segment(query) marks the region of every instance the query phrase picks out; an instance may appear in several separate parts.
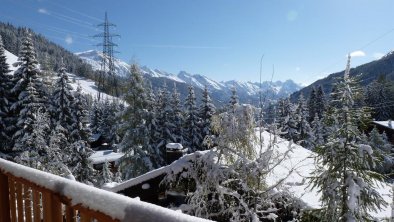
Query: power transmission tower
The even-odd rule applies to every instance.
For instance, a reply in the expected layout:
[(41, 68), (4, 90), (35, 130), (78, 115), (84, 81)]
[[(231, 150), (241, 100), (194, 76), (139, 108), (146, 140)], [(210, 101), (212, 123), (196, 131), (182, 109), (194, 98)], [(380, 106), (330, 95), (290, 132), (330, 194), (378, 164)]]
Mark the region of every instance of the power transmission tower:
[(119, 46), (112, 41), (112, 37), (120, 37), (120, 35), (110, 33), (110, 27), (116, 27), (116, 25), (108, 21), (107, 12), (105, 12), (105, 19), (103, 23), (96, 25), (99, 27), (103, 27), (104, 32), (93, 36), (103, 39), (102, 43), (97, 44), (96, 46), (102, 46), (102, 54), (103, 54), (101, 62), (101, 69), (99, 74), (98, 87), (98, 99), (100, 102), (101, 94), (102, 90), (104, 89), (106, 80), (113, 84), (112, 91), (116, 96), (119, 96), (118, 84), (117, 79), (115, 72), (114, 61), (114, 53), (118, 53), (112, 48)]

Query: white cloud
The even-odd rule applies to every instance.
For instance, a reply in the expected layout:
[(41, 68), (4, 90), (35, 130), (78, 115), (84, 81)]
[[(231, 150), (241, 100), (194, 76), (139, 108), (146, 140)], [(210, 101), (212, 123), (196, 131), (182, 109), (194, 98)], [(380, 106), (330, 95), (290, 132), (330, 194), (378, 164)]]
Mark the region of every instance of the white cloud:
[(374, 53), (373, 54), (373, 58), (377, 59), (375, 60), (380, 59), (384, 56), (386, 55), (384, 53), (376, 52)]
[(298, 73), (301, 69), (300, 67), (296, 67), (295, 69)]
[(350, 56), (353, 57), (362, 57), (366, 56), (366, 53), (360, 50), (356, 50), (358, 51), (354, 51), (350, 53)]
[(50, 14), (49, 11), (44, 8), (39, 8), (38, 11), (38, 13), (49, 15)]
[(296, 20), (298, 16), (298, 12), (294, 10), (290, 10), (287, 14), (287, 20), (291, 22)]
[(69, 45), (73, 43), (73, 40), (72, 36), (68, 35), (67, 35), (65, 39), (65, 42)]

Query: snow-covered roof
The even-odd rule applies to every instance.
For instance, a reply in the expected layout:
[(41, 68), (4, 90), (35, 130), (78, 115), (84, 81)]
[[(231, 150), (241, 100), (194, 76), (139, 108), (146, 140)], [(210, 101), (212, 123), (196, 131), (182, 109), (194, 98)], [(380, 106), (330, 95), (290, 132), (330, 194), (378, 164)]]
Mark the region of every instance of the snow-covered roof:
[(111, 162), (115, 161), (119, 159), (125, 154), (121, 153), (117, 153), (112, 151), (114, 150), (103, 150), (101, 151), (95, 151), (89, 158), (92, 162), (93, 164), (97, 164), (107, 162)]
[(166, 166), (151, 171), (147, 173), (142, 175), (135, 178), (133, 178), (124, 182), (111, 187), (108, 186), (103, 188), (109, 191), (116, 192), (118, 192), (134, 186), (142, 183), (146, 181), (157, 177), (166, 173), (168, 169), (166, 169), (170, 166)]
[(166, 146), (167, 149), (178, 150), (182, 150), (183, 148), (182, 144), (178, 143), (168, 143)]
[(394, 122), (392, 120), (388, 120), (386, 121), (373, 121), (374, 123), (385, 127), (391, 129), (393, 129), (394, 131)]
[(18, 178), (23, 178), (39, 186), (50, 190), (70, 199), (72, 206), (80, 205), (89, 209), (101, 212), (111, 217), (120, 221), (128, 221), (131, 217), (133, 221), (139, 222), (160, 221), (164, 222), (191, 221), (209, 221), (199, 218), (190, 216), (177, 211), (175, 211), (152, 204), (141, 201), (118, 194), (100, 189), (91, 186), (38, 170), (4, 160), (0, 158), (0, 170), (6, 173), (9, 173)]
[(135, 178), (130, 179), (112, 187), (106, 188), (108, 190), (114, 192), (118, 192), (124, 190), (128, 188), (142, 183), (149, 180), (165, 174), (169, 172), (173, 172), (174, 174), (182, 172), (184, 169), (185, 165), (190, 163), (190, 161), (204, 154), (210, 150), (206, 150), (208, 151), (198, 151), (191, 154), (186, 155), (170, 164), (170, 165), (166, 166), (153, 170)]

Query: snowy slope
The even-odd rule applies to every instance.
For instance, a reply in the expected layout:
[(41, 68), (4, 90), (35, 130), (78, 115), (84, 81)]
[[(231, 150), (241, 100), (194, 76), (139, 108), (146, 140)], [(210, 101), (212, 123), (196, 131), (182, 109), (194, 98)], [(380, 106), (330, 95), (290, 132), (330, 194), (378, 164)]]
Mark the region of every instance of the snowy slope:
[(8, 65), (9, 63), (9, 69), (11, 70), (11, 74), (15, 73), (13, 72), (19, 67), (14, 67), (13, 65), (16, 61), (17, 63), (18, 57), (13, 54), (10, 52), (6, 50), (5, 49), (5, 53), (7, 60)]
[[(268, 181), (271, 184), (275, 184), (275, 182), (287, 176), (292, 168), (295, 169), (285, 181), (283, 186), (297, 197), (304, 201), (310, 208), (320, 208), (320, 202), (319, 200), (320, 196), (316, 189), (312, 190), (308, 188), (308, 182), (305, 180), (316, 167), (315, 163), (313, 159), (314, 153), (298, 145), (292, 144), (293, 150), (289, 155), (289, 158), (283, 161), (279, 166), (274, 169), (273, 173), (269, 176)], [(387, 203), (392, 204), (392, 198), (391, 187), (385, 183), (379, 183), (380, 185), (377, 189)], [(289, 145), (289, 141), (279, 138), (277, 151), (283, 155), (287, 150)], [(375, 217), (382, 218), (389, 218), (391, 214), (391, 210), (390, 206), (388, 206), (377, 213), (372, 213)], [(263, 137), (266, 144), (270, 139), (270, 134), (267, 132), (263, 132)], [(256, 150), (260, 149), (256, 146)]]
[[(79, 82), (79, 85), (80, 83), (82, 89), (82, 93), (91, 95), (94, 99), (97, 95), (98, 91), (97, 92), (97, 87), (93, 81), (92, 80), (81, 77), (74, 74), (68, 73), (69, 77), (69, 79), (72, 81), (71, 86), (72, 84), (74, 90), (76, 90)], [(13, 72), (19, 67), (14, 67), (13, 64), (18, 61), (18, 57), (11, 53), (6, 50), (5, 49), (6, 59), (7, 57), (7, 62), (10, 66), (11, 74), (15, 73)], [(102, 93), (104, 99), (110, 99), (108, 100), (118, 99), (115, 97), (111, 96), (104, 93)]]

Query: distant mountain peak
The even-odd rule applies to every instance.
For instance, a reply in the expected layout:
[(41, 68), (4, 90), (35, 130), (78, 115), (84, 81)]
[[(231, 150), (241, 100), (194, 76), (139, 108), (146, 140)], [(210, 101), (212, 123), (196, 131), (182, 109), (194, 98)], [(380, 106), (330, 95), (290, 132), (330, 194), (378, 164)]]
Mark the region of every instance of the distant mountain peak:
[[(186, 71), (182, 70), (176, 75), (156, 68), (154, 69), (147, 66), (141, 66), (142, 73), (152, 81), (159, 79), (165, 80), (167, 86), (171, 84), (171, 81), (188, 85), (192, 85), (195, 89), (202, 90), (206, 87), (212, 93), (216, 96), (219, 96), (221, 101), (231, 94), (231, 89), (235, 87), (240, 98), (248, 101), (251, 103), (255, 101), (260, 91), (260, 83), (255, 83), (248, 81), (231, 80), (218, 82), (203, 75), (199, 74), (192, 74)], [(275, 98), (287, 97), (293, 92), (300, 89), (301, 85), (295, 83), (291, 80), (285, 80), (287, 81), (264, 82), (261, 84), (263, 92), (267, 92)], [(74, 53), (86, 62), (92, 65), (93, 69), (99, 70), (103, 55), (101, 52), (94, 50), (89, 50), (84, 52)], [(126, 76), (129, 71), (129, 66), (130, 65), (116, 58), (115, 63), (116, 73), (121, 76)]]

